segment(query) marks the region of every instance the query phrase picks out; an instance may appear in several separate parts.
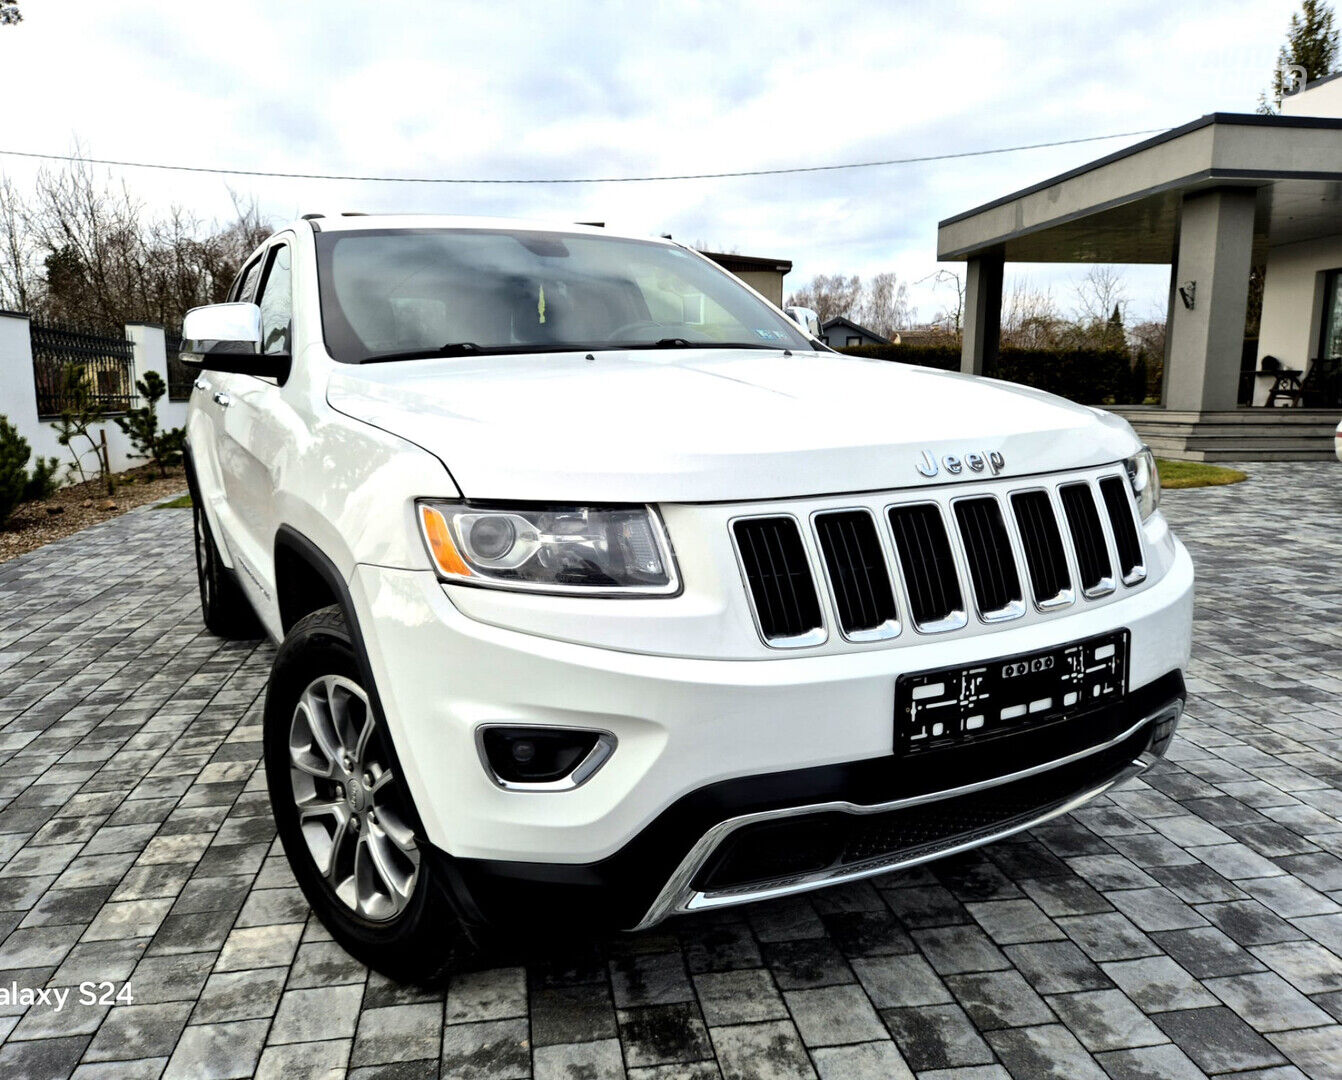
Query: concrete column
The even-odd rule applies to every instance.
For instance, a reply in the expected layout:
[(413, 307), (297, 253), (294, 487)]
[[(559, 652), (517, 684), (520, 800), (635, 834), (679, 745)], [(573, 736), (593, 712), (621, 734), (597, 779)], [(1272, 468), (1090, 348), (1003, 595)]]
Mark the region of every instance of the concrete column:
[(996, 358), (999, 346), (1004, 260), (1001, 254), (977, 256), (968, 260), (966, 270), (965, 293), (962, 328), (962, 349), (961, 372), (982, 375), (989, 370)]
[[(161, 376), (166, 385), (169, 381), (164, 328), (155, 324), (133, 323), (126, 326), (127, 335), (134, 345), (136, 379), (143, 379), (146, 370), (154, 370)], [(185, 425), (187, 404), (184, 400), (175, 403), (166, 395), (158, 401), (157, 410), (160, 425), (164, 430)]]
[(0, 411), (18, 431), (32, 445), (42, 433), (43, 426), (38, 418), (31, 348), (29, 315), (0, 311)]
[[(1255, 192), (1245, 189), (1223, 189), (1184, 196), (1181, 208), (1177, 260), (1169, 314), (1167, 366), (1165, 376), (1165, 402), (1167, 409), (1197, 411), (1233, 410), (1236, 406), (1252, 254), (1255, 204)], [(1194, 305), (1190, 310), (1178, 291), (1195, 282)]]
[(134, 354), (134, 375), (137, 380), (143, 379), (148, 370), (155, 370), (166, 383), (168, 378), (165, 344), (165, 331), (161, 326), (145, 323), (129, 323), (125, 328), (127, 337), (132, 343)]

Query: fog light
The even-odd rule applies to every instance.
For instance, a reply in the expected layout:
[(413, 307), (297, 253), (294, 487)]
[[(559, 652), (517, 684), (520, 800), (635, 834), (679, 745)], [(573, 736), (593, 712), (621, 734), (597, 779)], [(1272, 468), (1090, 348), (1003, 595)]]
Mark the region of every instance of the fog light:
[(616, 744), (615, 735), (597, 730), (489, 725), (477, 730), (477, 739), (483, 763), (495, 783), (507, 789), (564, 790), (578, 786), (593, 775), (609, 757)]

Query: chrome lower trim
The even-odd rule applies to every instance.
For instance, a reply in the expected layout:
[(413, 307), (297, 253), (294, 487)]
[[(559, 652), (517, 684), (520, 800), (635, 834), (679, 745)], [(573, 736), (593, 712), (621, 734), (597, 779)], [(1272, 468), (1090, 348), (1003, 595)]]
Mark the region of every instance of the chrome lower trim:
[(996, 841), (1035, 826), (1067, 812), (1143, 772), (1160, 759), (1145, 751), (1110, 779), (1032, 817), (994, 832), (928, 853), (902, 858), (895, 854), (876, 866), (869, 862), (828, 869), (786, 879), (749, 891), (700, 892), (689, 884), (719, 845), (735, 830), (757, 822), (827, 812), (867, 815), (939, 801), (999, 786), (1066, 765), (1118, 745), (1145, 727), (1182, 714), (1183, 702), (1173, 702), (1141, 719), (1123, 732), (1105, 742), (1035, 766), (975, 783), (873, 805), (834, 801), (738, 816), (715, 825), (698, 840), (677, 868), (634, 930), (644, 930), (675, 914), (787, 896), (917, 865)]

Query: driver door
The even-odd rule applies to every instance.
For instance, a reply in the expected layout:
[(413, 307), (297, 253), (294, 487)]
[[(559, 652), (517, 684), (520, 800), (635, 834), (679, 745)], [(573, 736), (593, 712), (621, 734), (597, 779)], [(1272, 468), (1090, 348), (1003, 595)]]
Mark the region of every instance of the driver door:
[[(233, 512), (236, 531), (234, 550), (241, 573), (237, 576), (259, 611), (274, 606), (274, 538), (278, 527), (274, 475), (284, 449), (284, 426), (280, 414), (287, 409), (279, 382), (273, 378), (231, 373), (219, 377), (223, 385), (219, 403), (222, 413), (220, 464), (226, 500)], [(262, 314), (262, 352), (268, 354), (291, 354), (293, 249), (285, 234), (266, 250), (255, 298)]]

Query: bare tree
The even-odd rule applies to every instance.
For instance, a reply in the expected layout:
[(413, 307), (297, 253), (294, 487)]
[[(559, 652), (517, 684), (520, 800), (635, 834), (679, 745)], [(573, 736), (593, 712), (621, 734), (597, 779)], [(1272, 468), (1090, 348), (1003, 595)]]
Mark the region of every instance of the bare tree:
[(270, 233), (254, 203), (244, 203), (234, 196), (235, 218), (226, 225), (206, 224), (176, 207), (159, 217), (151, 217), (127, 187), (98, 179), (87, 161), (77, 160), (62, 171), (41, 170), (31, 199), (23, 199), (8, 180), (0, 180), (0, 300), (47, 318), (113, 326), (132, 321), (150, 321), (175, 328), (188, 308), (222, 299), (244, 258)]
[(827, 275), (819, 274), (814, 277), (810, 283), (793, 293), (786, 301), (786, 305), (806, 307), (816, 312), (822, 324), (829, 319), (836, 317), (854, 318), (858, 311), (862, 297), (862, 283), (858, 274), (847, 278), (842, 274)]
[(23, 204), (9, 177), (0, 177), (0, 307), (22, 312), (28, 311), (31, 306), (30, 286), (36, 276), (34, 252), (28, 242), (23, 220)]
[(1116, 309), (1122, 318), (1129, 304), (1122, 272), (1115, 266), (1108, 264), (1093, 264), (1075, 288), (1079, 321), (1085, 323), (1102, 323), (1111, 319)]
[(964, 280), (960, 274), (943, 268), (919, 280), (917, 284), (933, 280), (934, 287), (949, 286), (954, 290), (954, 302), (942, 308), (934, 319), (935, 325), (944, 330), (957, 336), (961, 335), (965, 296)]
[(1144, 320), (1133, 325), (1128, 332), (1133, 348), (1137, 353), (1144, 353), (1150, 358), (1157, 361), (1164, 360), (1167, 325), (1164, 317)]
[(1001, 324), (1001, 344), (1030, 349), (1044, 349), (1057, 347), (1067, 322), (1060, 313), (1050, 290), (1040, 290), (1034, 287), (1028, 278), (1015, 278), (1012, 282), (1002, 307)]
[(895, 272), (887, 271), (875, 275), (865, 287), (857, 322), (890, 340), (898, 330), (910, 326), (916, 316), (916, 309), (909, 304), (907, 284), (899, 281)]

